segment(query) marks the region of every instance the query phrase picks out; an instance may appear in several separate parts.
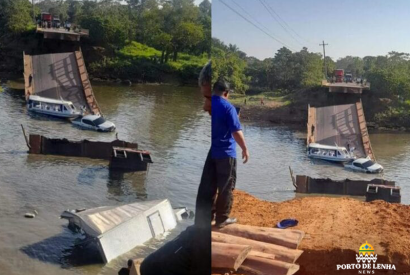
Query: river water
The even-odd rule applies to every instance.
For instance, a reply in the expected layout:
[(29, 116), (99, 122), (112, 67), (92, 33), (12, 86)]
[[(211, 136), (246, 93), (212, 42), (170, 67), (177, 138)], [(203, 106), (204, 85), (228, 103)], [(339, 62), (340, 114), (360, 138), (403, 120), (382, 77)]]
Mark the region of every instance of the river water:
[[(12, 89), (17, 83), (8, 83), (0, 95), (0, 274), (117, 274), (119, 268), (125, 265), (129, 257), (143, 257), (164, 242), (160, 240), (154, 240), (145, 247), (135, 249), (104, 266), (96, 253), (92, 253), (92, 249), (81, 251), (72, 247), (80, 236), (72, 234), (66, 227), (68, 221), (58, 219), (61, 212), (66, 209), (87, 208), (108, 205), (115, 205), (143, 200), (168, 198), (174, 207), (186, 206), (194, 211), (195, 200), (204, 162), (210, 145), (210, 116), (202, 111), (203, 98), (198, 88), (190, 88), (165, 85), (135, 85), (130, 87), (93, 83), (95, 95), (106, 118), (117, 125), (119, 139), (139, 143), (139, 148), (151, 151), (154, 163), (146, 173), (111, 174), (107, 168), (108, 161), (77, 158), (37, 155), (28, 155), (20, 124), (24, 125), (26, 132), (40, 134), (51, 137), (79, 140), (84, 139), (112, 141), (116, 134), (80, 130), (65, 121), (28, 114), (25, 106), (24, 91)], [(172, 238), (193, 221), (182, 222), (168, 238)], [(36, 209), (40, 214), (34, 219), (27, 219), (23, 217), (25, 213)]]
[[(137, 248), (103, 266), (96, 252), (90, 248), (82, 250), (73, 248), (80, 236), (72, 233), (66, 228), (67, 222), (58, 218), (64, 209), (97, 207), (103, 205), (115, 205), (150, 199), (169, 198), (174, 207), (185, 206), (193, 209), (198, 185), (206, 155), (210, 145), (210, 116), (201, 111), (202, 99), (198, 89), (161, 85), (135, 85), (130, 87), (93, 83), (94, 92), (105, 116), (116, 124), (120, 139), (139, 143), (141, 148), (151, 150), (154, 162), (147, 173), (130, 173), (121, 175), (109, 173), (106, 161), (41, 155), (28, 155), (20, 125), (25, 125), (26, 132), (73, 139), (113, 140), (116, 135), (112, 133), (99, 133), (80, 130), (63, 121), (29, 115), (26, 110), (23, 91), (14, 89), (15, 83), (8, 83), (0, 95), (0, 274), (114, 274), (132, 257), (143, 257), (163, 244), (165, 240), (153, 240), (143, 247)], [(295, 173), (318, 177), (371, 179), (375, 176), (347, 171), (339, 166), (318, 161), (313, 162), (305, 156), (305, 133), (284, 127), (261, 127), (244, 124), (244, 131), (251, 155), (249, 162), (245, 165), (239, 162), (237, 188), (244, 190), (262, 199), (273, 201), (284, 201), (295, 197), (288, 169), (290, 165)], [(371, 134), (372, 145), (379, 163), (385, 167), (384, 178), (394, 181), (402, 187), (402, 203), (410, 204), (408, 175), (407, 170), (410, 164), (410, 134)], [(171, 239), (193, 221), (185, 221), (165, 239)], [(34, 219), (27, 219), (22, 216), (35, 208), (40, 214)]]
[(250, 125), (244, 125), (244, 131), (251, 157), (247, 164), (238, 163), (238, 176), (237, 187), (260, 198), (271, 201), (281, 201), (291, 199), (295, 197), (294, 189), (290, 175), (289, 166), (293, 169), (295, 175), (305, 175), (320, 178), (330, 178), (338, 180), (348, 179), (365, 179), (382, 178), (395, 181), (397, 185), (401, 187), (402, 203), (410, 205), (410, 175), (408, 171), (410, 164), (410, 133), (370, 133), (370, 137), (377, 160), (384, 168), (384, 173), (379, 175), (368, 174), (347, 170), (342, 166), (319, 160), (311, 160), (306, 155), (306, 133), (285, 127), (261, 127)]

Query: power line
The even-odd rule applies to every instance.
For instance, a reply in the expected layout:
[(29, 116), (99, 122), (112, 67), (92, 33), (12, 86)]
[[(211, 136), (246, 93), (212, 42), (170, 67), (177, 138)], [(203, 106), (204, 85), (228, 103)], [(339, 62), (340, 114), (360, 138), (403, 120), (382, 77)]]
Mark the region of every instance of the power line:
[(252, 19), (265, 29), (267, 32), (271, 32), (266, 26), (261, 23), (258, 19), (254, 17), (245, 9), (238, 3), (233, 0), (230, 0), (244, 12)]
[(237, 11), (231, 7), (222, 0), (220, 0), (221, 2), (222, 3), (232, 11), (237, 14), (237, 15), (241, 17), (248, 22), (271, 38), (279, 43), (292, 50), (294, 50), (293, 49), (278, 39), (268, 33), (264, 30), (258, 26), (256, 25), (252, 22)]
[(263, 0), (259, 0), (259, 1), (263, 6), (265, 9), (271, 16), (283, 29), (287, 33), (299, 44), (302, 46), (304, 45), (300, 43), (293, 34), (288, 31), (283, 25), (274, 15), (270, 10), (267, 5), (265, 1)]
[(266, 3), (269, 8), (283, 23), (294, 33), (300, 38), (308, 43), (312, 44), (312, 45), (314, 44), (310, 41), (304, 38), (297, 33), (294, 29), (289, 26), (285, 20), (281, 18), (279, 14), (277, 13), (276, 12), (272, 7), (272, 6), (269, 5), (269, 3)]

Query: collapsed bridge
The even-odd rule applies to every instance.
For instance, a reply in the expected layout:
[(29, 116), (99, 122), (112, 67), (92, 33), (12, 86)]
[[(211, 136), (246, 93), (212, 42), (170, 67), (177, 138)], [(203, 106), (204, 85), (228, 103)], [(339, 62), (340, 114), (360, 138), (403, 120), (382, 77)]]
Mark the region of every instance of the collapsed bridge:
[(375, 162), (375, 156), (372, 149), (368, 132), (364, 115), (362, 103), (360, 101), (352, 104), (337, 105), (314, 108), (310, 106), (308, 108), (308, 123), (307, 144), (316, 143), (332, 146), (341, 146), (346, 147), (348, 143), (351, 148), (355, 148), (354, 152), (356, 156), (364, 158), (368, 156)]
[(73, 52), (57, 53), (53, 53), (33, 55), (28, 55), (24, 53), (24, 68), (25, 90), (26, 101), (32, 95), (37, 95), (42, 97), (60, 100), (71, 101), (77, 109), (85, 108), (88, 113), (95, 114), (101, 114), (101, 111), (95, 98), (86, 68), (81, 50)]

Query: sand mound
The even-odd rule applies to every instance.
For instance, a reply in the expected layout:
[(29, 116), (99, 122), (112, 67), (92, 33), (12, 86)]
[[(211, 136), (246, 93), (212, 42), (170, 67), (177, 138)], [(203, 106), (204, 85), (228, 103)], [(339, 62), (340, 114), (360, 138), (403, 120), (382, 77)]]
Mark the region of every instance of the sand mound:
[[(398, 204), (392, 204), (381, 201), (367, 203), (347, 198), (309, 197), (278, 203), (263, 201), (241, 191), (235, 191), (235, 198), (231, 216), (237, 217), (241, 224), (258, 226), (273, 227), (279, 220), (287, 218), (296, 218), (300, 223), (294, 228), (304, 231), (306, 235), (299, 248), (305, 251), (298, 261), (301, 267), (297, 275), (330, 274), (358, 274), (358, 271), (336, 271), (336, 264), (351, 264), (356, 263), (356, 254), (358, 254), (359, 246), (366, 242), (372, 244), (378, 257), (377, 263), (390, 263), (396, 265), (397, 274), (402, 274), (410, 272), (410, 206)], [(383, 274), (377, 270), (375, 274)]]

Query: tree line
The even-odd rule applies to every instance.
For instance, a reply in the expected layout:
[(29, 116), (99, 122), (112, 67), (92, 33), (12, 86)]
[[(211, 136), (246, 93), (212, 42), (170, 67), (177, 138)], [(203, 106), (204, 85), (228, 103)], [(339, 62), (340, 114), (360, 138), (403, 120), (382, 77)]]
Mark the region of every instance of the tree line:
[(351, 73), (354, 77), (367, 79), (371, 84), (371, 91), (378, 96), (404, 101), (410, 99), (410, 53), (390, 52), (384, 56), (368, 56), (362, 57), (346, 56), (335, 61), (326, 56), (326, 63), (328, 75), (325, 76), (323, 57), (320, 53), (311, 52), (304, 48), (298, 52), (293, 52), (285, 47), (280, 48), (273, 56), (262, 60), (248, 56), (234, 45), (227, 45), (213, 37), (212, 42), (213, 75), (215, 79), (222, 76), (228, 79), (237, 91), (243, 93), (248, 90), (279, 90), (290, 92), (302, 88), (308, 88), (321, 85), (323, 79), (332, 78), (335, 69), (344, 69), (346, 73)]
[[(135, 41), (152, 47), (161, 51), (160, 62), (165, 63), (170, 59), (177, 61), (180, 52), (195, 55), (200, 55), (204, 53), (210, 55), (211, 19), (211, 4), (209, 0), (205, 0), (198, 6), (194, 5), (194, 0), (106, 0), (96, 1), (86, 0), (82, 1), (70, 0), (44, 0), (35, 2), (34, 15), (37, 19), (41, 12), (48, 12), (55, 16), (59, 17), (62, 22), (66, 21), (90, 30), (90, 42), (97, 45), (115, 49), (122, 47), (131, 41)], [(28, 31), (32, 31), (35, 27), (33, 20), (33, 9), (29, 0), (0, 0), (0, 36), (8, 34), (18, 35)]]
[(272, 90), (278, 89), (289, 90), (304, 87), (310, 87), (319, 85), (324, 76), (323, 71), (323, 61), (320, 54), (310, 52), (305, 48), (298, 52), (293, 52), (285, 47), (279, 49), (273, 57), (260, 60), (254, 57), (248, 57), (245, 52), (240, 51), (236, 45), (226, 45), (218, 39), (212, 38), (213, 78), (223, 77), (227, 78), (238, 92), (243, 93), (247, 90), (263, 89)]

